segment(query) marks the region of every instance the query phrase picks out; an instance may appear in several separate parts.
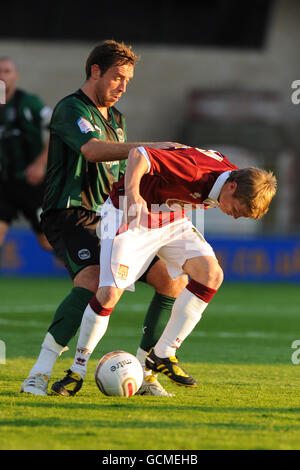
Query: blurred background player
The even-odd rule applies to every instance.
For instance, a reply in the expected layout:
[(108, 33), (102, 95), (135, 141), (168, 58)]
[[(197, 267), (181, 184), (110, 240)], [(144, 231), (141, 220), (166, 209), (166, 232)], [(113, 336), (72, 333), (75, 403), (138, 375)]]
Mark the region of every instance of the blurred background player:
[(1, 249), (8, 229), (13, 220), (21, 214), (27, 219), (36, 235), (38, 241), (43, 248), (51, 250), (51, 248), (40, 226), (40, 217), (43, 195), (43, 183), (47, 164), (48, 142), (44, 143), (44, 132), (48, 127), (51, 116), (51, 109), (43, 103), (39, 97), (17, 88), (19, 74), (16, 65), (10, 57), (1, 57), (0, 62), (0, 79), (5, 83), (6, 103), (0, 107), (0, 266), (1, 264)]
[[(99, 219), (99, 210), (109, 194), (113, 184), (124, 174), (127, 159), (130, 149), (140, 144), (126, 142), (126, 126), (124, 116), (113, 106), (126, 91), (127, 84), (133, 77), (135, 64), (138, 58), (129, 46), (113, 41), (106, 41), (91, 52), (86, 63), (86, 80), (81, 89), (61, 100), (55, 108), (50, 126), (50, 141), (45, 194), (43, 206), (42, 226), (55, 252), (64, 262), (73, 281), (73, 289), (58, 307), (43, 343), (39, 357), (22, 386), (21, 391), (34, 394), (46, 395), (49, 380), (55, 362), (77, 331), (86, 307), (98, 288), (99, 274), (99, 250), (100, 242), (96, 230)], [(143, 365), (148, 351), (156, 342), (154, 334), (159, 336), (169, 317), (175, 299), (187, 282), (186, 275), (174, 281), (169, 276), (164, 263), (156, 258), (142, 279), (157, 290), (146, 313), (149, 327), (145, 332), (137, 356)], [(169, 395), (149, 371), (142, 387), (141, 393), (156, 395)], [(70, 396), (76, 393), (79, 377), (69, 370), (66, 377), (62, 380), (61, 394), (56, 390), (57, 394)], [(167, 148), (175, 143), (147, 143), (148, 146)]]
[[(223, 212), (235, 218), (243, 217), (258, 219), (265, 215), (276, 192), (276, 179), (273, 173), (256, 168), (237, 169), (222, 153), (189, 147), (169, 150), (140, 148), (130, 150), (125, 177), (113, 185), (110, 197), (102, 208), (100, 279), (98, 292), (91, 300), (84, 313), (73, 364), (70, 369), (81, 377), (76, 392), (81, 388), (91, 354), (107, 330), (110, 315), (125, 289), (132, 290), (134, 284), (155, 256), (159, 255), (166, 263), (170, 275), (175, 279), (184, 273), (189, 275), (190, 281), (175, 301), (169, 321), (159, 340), (146, 359), (146, 366), (154, 371), (165, 373), (174, 383), (187, 387), (197, 387), (197, 382), (181, 366), (176, 356), (177, 350), (199, 322), (204, 311), (223, 282), (223, 272), (212, 248), (195, 228), (185, 212), (202, 204), (206, 207), (218, 207)], [(60, 390), (61, 382), (52, 385), (53, 390)]]

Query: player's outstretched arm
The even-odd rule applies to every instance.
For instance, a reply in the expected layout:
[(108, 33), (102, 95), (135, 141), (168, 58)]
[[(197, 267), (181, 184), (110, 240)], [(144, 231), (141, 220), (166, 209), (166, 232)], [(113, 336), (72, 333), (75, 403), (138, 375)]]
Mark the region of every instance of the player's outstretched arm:
[(163, 149), (166, 149), (174, 147), (181, 144), (173, 142), (167, 142), (133, 143), (125, 142), (125, 143), (105, 141), (102, 141), (95, 138), (91, 138), (86, 144), (82, 145), (81, 151), (88, 161), (96, 163), (97, 162), (113, 161), (118, 160), (122, 160), (127, 159), (129, 153), (131, 149), (141, 146)]

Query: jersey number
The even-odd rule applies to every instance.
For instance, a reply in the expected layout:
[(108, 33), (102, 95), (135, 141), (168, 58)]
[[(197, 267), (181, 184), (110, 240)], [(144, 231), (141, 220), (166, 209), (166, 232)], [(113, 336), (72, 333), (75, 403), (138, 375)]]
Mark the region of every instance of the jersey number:
[(223, 157), (217, 152), (213, 150), (205, 150), (197, 148), (197, 150), (209, 157), (219, 161), (221, 162), (223, 159)]

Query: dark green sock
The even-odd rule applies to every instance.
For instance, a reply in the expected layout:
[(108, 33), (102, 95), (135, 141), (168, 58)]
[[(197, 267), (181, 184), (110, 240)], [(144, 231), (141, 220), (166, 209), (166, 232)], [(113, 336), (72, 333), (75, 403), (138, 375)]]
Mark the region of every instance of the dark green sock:
[(143, 334), (142, 339), (140, 344), (140, 348), (148, 352), (156, 343), (160, 337), (170, 317), (173, 305), (176, 299), (175, 298), (166, 296), (161, 294), (155, 293), (149, 307), (144, 321), (143, 328)]
[(51, 325), (48, 330), (52, 335), (57, 343), (65, 347), (71, 339), (76, 333), (81, 323), (84, 311), (91, 299), (95, 294), (91, 291), (81, 287), (73, 287), (69, 295), (61, 302), (56, 311)]

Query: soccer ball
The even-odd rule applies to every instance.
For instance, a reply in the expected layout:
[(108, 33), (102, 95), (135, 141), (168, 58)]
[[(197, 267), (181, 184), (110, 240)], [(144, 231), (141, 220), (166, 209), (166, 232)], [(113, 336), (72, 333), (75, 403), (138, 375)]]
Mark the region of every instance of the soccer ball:
[(137, 358), (128, 352), (122, 351), (114, 351), (104, 355), (100, 360), (95, 371), (95, 381), (100, 391), (107, 396), (122, 396), (129, 397), (134, 395), (138, 391), (142, 384), (143, 380), (143, 370), (141, 365)]

